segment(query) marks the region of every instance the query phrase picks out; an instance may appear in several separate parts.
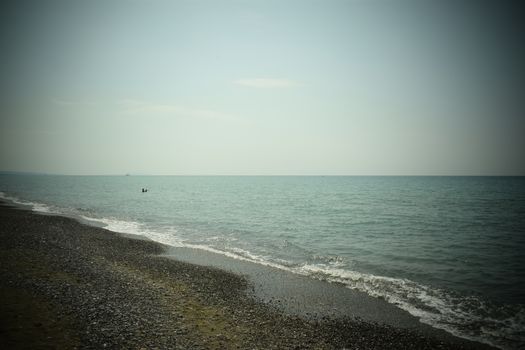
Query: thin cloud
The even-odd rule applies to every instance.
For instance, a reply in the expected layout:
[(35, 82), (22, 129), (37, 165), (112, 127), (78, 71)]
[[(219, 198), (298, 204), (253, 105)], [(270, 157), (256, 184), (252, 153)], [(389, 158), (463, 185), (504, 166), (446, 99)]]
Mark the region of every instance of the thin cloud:
[(303, 85), (293, 80), (285, 79), (258, 78), (253, 79), (240, 79), (233, 82), (238, 85), (255, 88), (290, 88), (299, 86)]
[(95, 103), (88, 101), (80, 101), (70, 100), (58, 98), (54, 98), (52, 99), (51, 100), (51, 104), (52, 103), (59, 106), (65, 106), (65, 107), (69, 106), (88, 105), (92, 105)]
[(226, 113), (203, 108), (196, 108), (175, 104), (165, 104), (153, 103), (144, 101), (127, 99), (119, 101), (118, 104), (122, 107), (121, 111), (126, 114), (162, 115), (170, 115), (190, 118), (207, 119), (230, 121), (238, 121), (238, 118)]

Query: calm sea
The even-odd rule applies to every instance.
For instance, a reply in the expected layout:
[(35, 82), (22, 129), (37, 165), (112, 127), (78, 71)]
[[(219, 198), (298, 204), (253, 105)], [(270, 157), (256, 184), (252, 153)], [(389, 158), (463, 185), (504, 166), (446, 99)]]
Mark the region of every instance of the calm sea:
[(513, 177), (216, 177), (98, 176), (88, 177), (62, 176), (0, 175), (0, 198), (31, 206), (36, 211), (64, 214), (106, 226), (109, 230), (143, 235), (166, 244), (199, 248), (329, 281), (336, 281), (392, 303), (418, 317), (423, 322), (460, 336), (507, 348), (524, 348), (525, 341), (525, 178)]

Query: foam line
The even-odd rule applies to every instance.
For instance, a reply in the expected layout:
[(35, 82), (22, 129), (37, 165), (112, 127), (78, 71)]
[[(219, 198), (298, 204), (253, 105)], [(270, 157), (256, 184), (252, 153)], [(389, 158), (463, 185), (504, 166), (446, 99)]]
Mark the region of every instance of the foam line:
[[(381, 298), (419, 318), (421, 322), (446, 331), (460, 337), (489, 344), (496, 347), (505, 348), (504, 344), (497, 343), (504, 333), (508, 333), (507, 337), (517, 334), (516, 329), (522, 329), (525, 322), (525, 305), (517, 306), (517, 310), (499, 310), (474, 296), (460, 296), (452, 292), (423, 285), (410, 280), (369, 274), (341, 268), (341, 262), (337, 259), (331, 262), (312, 264), (307, 263), (299, 264), (290, 261), (259, 255), (242, 248), (219, 249), (210, 245), (192, 243), (179, 236), (177, 230), (172, 227), (165, 228), (161, 231), (149, 229), (139, 222), (122, 220), (117, 218), (94, 218), (78, 213), (76, 216), (92, 223), (102, 223), (109, 231), (143, 236), (166, 245), (196, 249), (226, 256), (230, 258), (254, 263), (322, 280), (341, 283), (350, 288), (364, 292), (371, 296)], [(74, 210), (67, 210), (54, 207), (41, 203), (23, 200), (0, 192), (0, 198), (17, 204), (31, 207), (36, 212), (56, 214), (70, 216)], [(487, 318), (487, 314), (503, 315), (499, 318)], [(524, 339), (514, 339), (520, 342)]]

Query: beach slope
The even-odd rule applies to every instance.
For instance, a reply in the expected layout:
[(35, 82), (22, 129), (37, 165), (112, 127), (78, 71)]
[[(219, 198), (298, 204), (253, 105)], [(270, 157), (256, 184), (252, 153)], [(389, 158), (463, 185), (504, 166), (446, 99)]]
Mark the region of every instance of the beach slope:
[(99, 228), (84, 225), (70, 218), (38, 214), (4, 205), (0, 206), (0, 342), (8, 348), (70, 349), (74, 348), (187, 349), (445, 349), (484, 348), (481, 344), (446, 341), (410, 330), (350, 319), (334, 319), (312, 320), (284, 314), (250, 297), (248, 282), (243, 277), (217, 269), (190, 264), (159, 256), (167, 248), (155, 242), (130, 238)]

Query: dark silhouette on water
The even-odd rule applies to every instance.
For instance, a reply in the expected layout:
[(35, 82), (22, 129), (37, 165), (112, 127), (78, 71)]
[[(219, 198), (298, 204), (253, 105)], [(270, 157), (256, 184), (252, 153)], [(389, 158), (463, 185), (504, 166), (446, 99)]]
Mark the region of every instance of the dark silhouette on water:
[(144, 193), (148, 191), (147, 189), (143, 188), (142, 189), (142, 193)]

